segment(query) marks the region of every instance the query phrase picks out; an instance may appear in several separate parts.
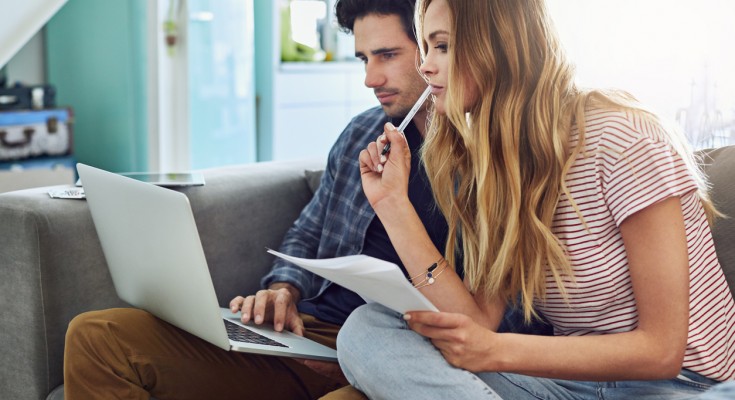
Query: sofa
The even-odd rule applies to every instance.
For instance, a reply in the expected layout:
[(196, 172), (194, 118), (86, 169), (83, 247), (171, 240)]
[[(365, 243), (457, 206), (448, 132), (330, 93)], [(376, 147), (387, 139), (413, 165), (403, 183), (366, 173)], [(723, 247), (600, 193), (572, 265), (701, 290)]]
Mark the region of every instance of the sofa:
[[(4, 367), (0, 370), (0, 399), (29, 400), (62, 399), (64, 337), (68, 323), (77, 314), (90, 310), (126, 306), (116, 295), (86, 202), (82, 200), (53, 199), (47, 194), (51, 187), (44, 187), (0, 194), (0, 358)], [(312, 196), (324, 165), (319, 159), (288, 162), (270, 162), (203, 170), (206, 185), (178, 189), (189, 197), (220, 305), (227, 305), (235, 295), (254, 293), (259, 287), (259, 280), (270, 268), (272, 256), (266, 252), (266, 247), (278, 248), (283, 236)]]
[[(0, 194), (0, 358), (4, 362), (0, 374), (0, 399), (62, 399), (64, 337), (67, 325), (74, 316), (88, 310), (125, 306), (116, 296), (86, 203), (82, 200), (50, 199), (47, 187)], [(226, 305), (233, 296), (255, 292), (259, 286), (259, 279), (270, 267), (272, 259), (264, 247), (277, 248), (284, 234), (315, 191), (323, 164), (320, 160), (261, 163), (204, 170), (206, 186), (179, 189), (189, 197), (220, 304)], [(735, 217), (735, 146), (702, 153), (704, 166), (713, 183), (713, 198), (722, 212)], [(735, 218), (723, 218), (717, 221), (714, 232), (718, 256), (725, 270), (731, 288), (735, 288)]]

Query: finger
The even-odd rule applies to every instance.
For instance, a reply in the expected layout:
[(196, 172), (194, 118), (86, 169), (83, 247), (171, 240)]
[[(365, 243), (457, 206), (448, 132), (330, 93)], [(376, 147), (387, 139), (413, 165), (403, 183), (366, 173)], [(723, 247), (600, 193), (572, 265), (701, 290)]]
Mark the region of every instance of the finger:
[(410, 329), (417, 333), (434, 341), (446, 341), (450, 342), (453, 341), (454, 337), (455, 330), (416, 323), (409, 324)]
[(407, 142), (405, 136), (400, 132), (397, 129), (391, 122), (385, 124), (384, 135), (386, 139), (391, 145), (391, 152), (395, 154), (396, 150), (399, 150), (401, 155), (408, 147)]
[(242, 296), (238, 296), (234, 298), (233, 298), (230, 303), (230, 311), (233, 313), (237, 313), (241, 308), (244, 299)]
[(289, 329), (295, 334), (299, 336), (304, 336), (304, 332), (305, 330), (304, 326), (303, 321), (295, 310), (291, 314), (292, 316), (289, 321)]
[(284, 323), (291, 304), (291, 294), (286, 289), (275, 291), (275, 298), (273, 306), (273, 317), (274, 329), (279, 332), (283, 330)]
[(270, 295), (269, 291), (265, 290), (261, 290), (256, 293), (255, 297), (255, 301), (253, 307), (253, 319), (256, 324), (262, 324), (265, 319), (267, 309)]
[(387, 139), (385, 134), (381, 134), (374, 143), (376, 150), (374, 156), (375, 162), (380, 164), (384, 164), (387, 160), (386, 154), (387, 154), (386, 150), (388, 143)]
[(372, 164), (373, 162), (375, 172), (381, 173), (383, 168), (382, 161), (385, 157), (380, 155), (380, 149), (378, 146), (377, 142), (372, 142), (368, 144), (366, 149), (371, 158)]
[(453, 329), (459, 327), (463, 322), (464, 316), (463, 314), (443, 312), (421, 311), (412, 311), (414, 312), (409, 312), (404, 315), (404, 319), (409, 322), (409, 325), (414, 324), (419, 324), (446, 329)]
[(359, 155), (360, 169), (361, 174), (372, 172), (377, 172), (375, 165), (372, 158), (367, 150), (362, 150)]
[(248, 323), (252, 316), (255, 297), (251, 295), (246, 297), (243, 301), (241, 307), (241, 321), (244, 323)]

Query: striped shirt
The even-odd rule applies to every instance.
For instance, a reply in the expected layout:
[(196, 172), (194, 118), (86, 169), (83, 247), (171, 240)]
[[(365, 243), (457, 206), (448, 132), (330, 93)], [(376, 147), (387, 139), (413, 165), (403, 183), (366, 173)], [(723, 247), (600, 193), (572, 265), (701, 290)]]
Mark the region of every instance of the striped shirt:
[[(565, 178), (572, 198), (584, 221), (586, 228), (568, 197), (562, 195), (556, 211), (552, 229), (568, 253), (576, 281), (567, 285), (568, 305), (551, 275), (547, 276), (547, 298), (545, 302), (537, 301), (535, 305), (554, 327), (556, 335), (592, 335), (632, 331), (638, 326), (638, 316), (625, 249), (619, 227), (627, 217), (653, 204), (674, 196), (680, 197), (685, 221), (690, 265), (690, 308), (688, 341), (683, 367), (718, 381), (735, 379), (735, 303), (717, 258), (708, 222), (696, 191), (697, 184), (681, 158), (672, 148), (662, 127), (633, 113), (604, 110), (593, 110), (587, 112), (585, 146)], [(575, 127), (572, 133), (572, 145), (577, 145), (578, 133)]]

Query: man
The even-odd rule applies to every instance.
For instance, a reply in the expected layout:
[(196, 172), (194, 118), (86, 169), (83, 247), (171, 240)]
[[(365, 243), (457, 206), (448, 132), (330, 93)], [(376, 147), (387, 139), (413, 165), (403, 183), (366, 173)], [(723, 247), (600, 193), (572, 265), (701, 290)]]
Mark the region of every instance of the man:
[[(67, 335), (65, 357), (65, 396), (67, 400), (105, 398), (145, 399), (152, 395), (159, 398), (263, 398), (276, 399), (317, 398), (347, 384), (337, 364), (223, 351), (140, 310), (118, 309), (81, 314), (71, 322)], [(280, 249), (284, 253), (307, 258), (325, 258), (356, 254), (367, 254), (402, 265), (386, 233), (362, 192), (357, 154), (381, 133), (386, 122), (391, 121), (397, 126), (427, 85), (416, 71), (418, 49), (413, 30), (414, 0), (338, 0), (335, 8), (341, 27), (354, 33), (356, 54), (365, 64), (365, 85), (373, 89), (382, 105), (356, 116), (345, 129), (330, 152), (327, 166), (314, 197), (288, 232)], [(254, 320), (255, 324), (272, 323), (277, 330), (287, 329), (334, 348), (339, 328), (351, 311), (364, 302), (356, 294), (278, 259), (272, 271), (262, 281), (264, 289), (251, 296), (234, 298), (230, 304), (232, 311), (242, 311), (242, 321)], [(418, 150), (425, 132), (427, 112), (425, 108), (416, 114), (405, 133), (413, 154), (409, 195), (437, 248), (443, 248), (447, 232), (446, 223), (435, 206), (427, 178), (419, 162)]]

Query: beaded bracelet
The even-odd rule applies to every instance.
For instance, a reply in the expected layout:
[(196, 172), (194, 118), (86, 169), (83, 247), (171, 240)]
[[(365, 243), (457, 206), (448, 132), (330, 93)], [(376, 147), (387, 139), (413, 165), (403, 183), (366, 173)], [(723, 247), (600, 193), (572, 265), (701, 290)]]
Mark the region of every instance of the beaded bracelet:
[[(446, 268), (446, 260), (442, 257), (427, 268), (426, 272), (412, 277), (408, 278), (414, 287), (419, 288), (431, 285), (435, 282), (435, 280)], [(414, 282), (414, 278), (415, 279), (423, 275), (425, 278), (418, 282)], [(437, 272), (435, 272), (439, 265), (443, 267)]]

